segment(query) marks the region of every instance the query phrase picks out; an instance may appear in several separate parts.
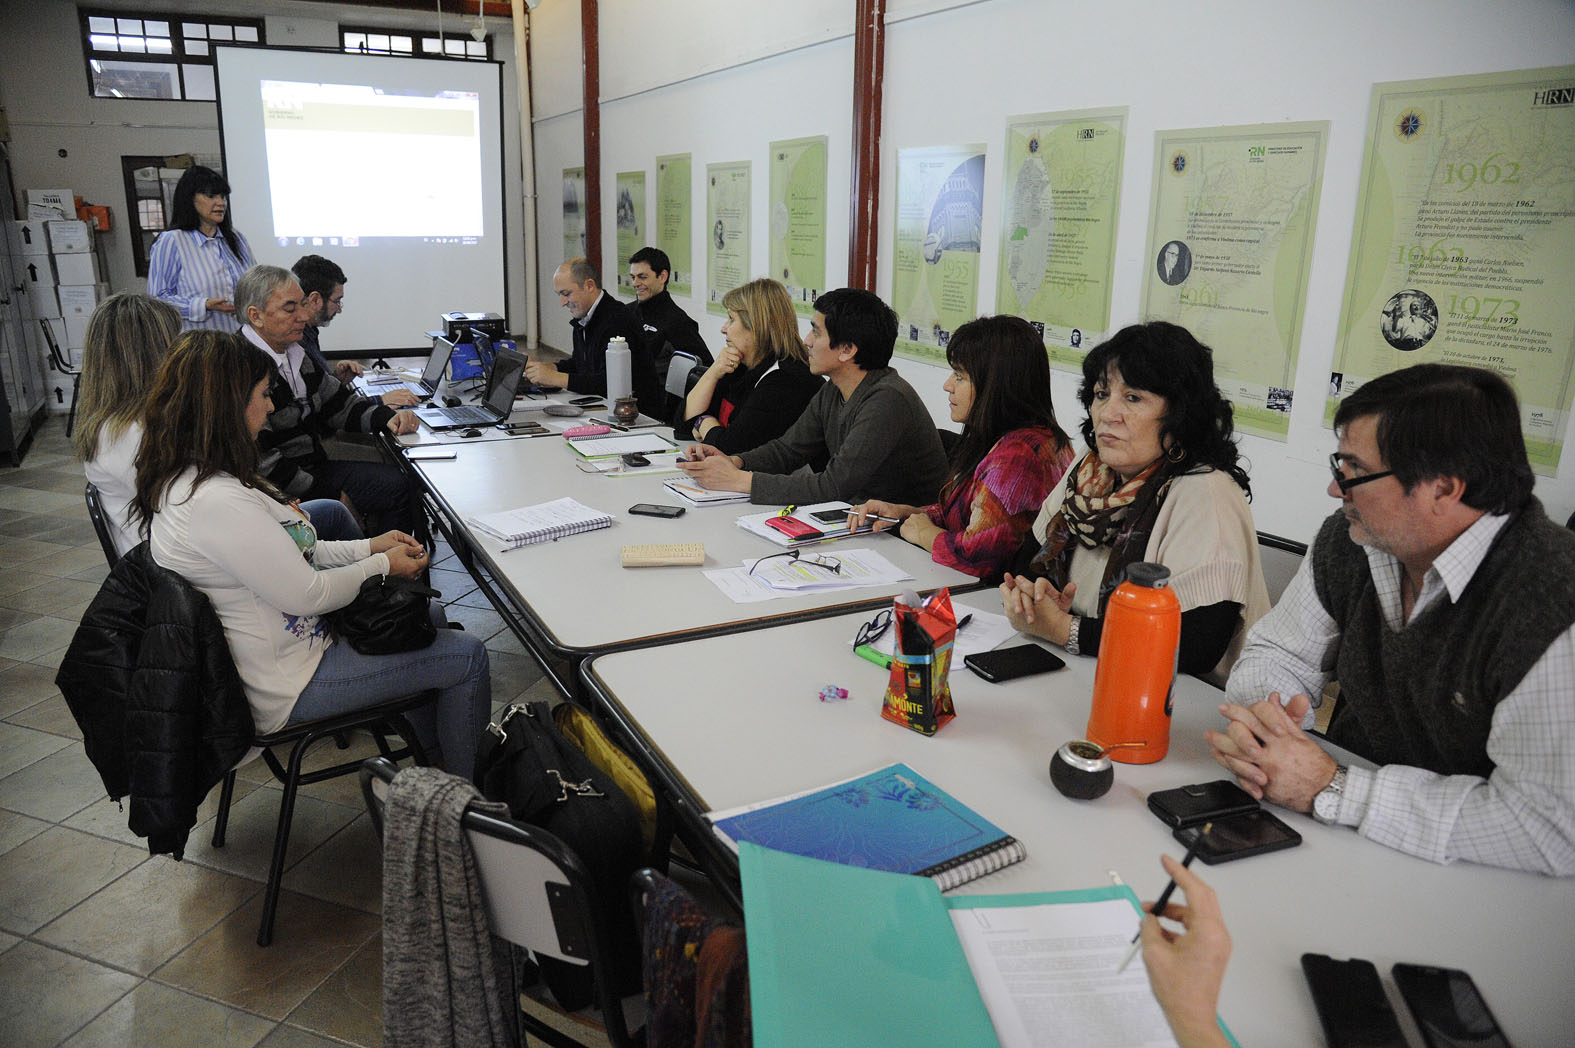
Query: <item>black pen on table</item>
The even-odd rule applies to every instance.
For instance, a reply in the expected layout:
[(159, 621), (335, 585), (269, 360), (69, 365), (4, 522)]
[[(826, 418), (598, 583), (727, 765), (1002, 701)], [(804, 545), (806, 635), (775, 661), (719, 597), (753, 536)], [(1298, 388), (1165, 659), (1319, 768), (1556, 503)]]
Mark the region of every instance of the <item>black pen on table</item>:
[[(1181, 863), (1183, 868), (1188, 868), (1197, 856), (1202, 842), (1212, 827), (1212, 821), (1205, 824), (1189, 846)], [(1150, 912), (1157, 917), (1162, 913), (1177, 885), (1175, 879), (1172, 877), (1154, 904)], [(1129, 964), (1139, 949), (1142, 930), (1141, 921), (1139, 929), (1133, 938), (1117, 969), (1117, 974), (1121, 974)]]

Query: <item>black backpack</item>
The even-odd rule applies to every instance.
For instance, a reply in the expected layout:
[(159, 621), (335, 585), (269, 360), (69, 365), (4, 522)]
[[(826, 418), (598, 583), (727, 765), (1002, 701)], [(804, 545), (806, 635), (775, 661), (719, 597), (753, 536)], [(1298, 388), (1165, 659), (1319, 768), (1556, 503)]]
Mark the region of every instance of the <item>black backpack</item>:
[[(473, 782), (488, 800), (504, 802), (515, 820), (549, 831), (579, 858), (589, 873), (597, 905), (610, 932), (613, 956), (604, 959), (618, 997), (637, 992), (641, 985), (638, 937), (627, 888), (631, 874), (645, 863), (640, 817), (627, 795), (558, 729), (546, 702), (511, 704), (498, 724), (490, 725), (478, 745)], [(589, 1006), (595, 998), (592, 968), (538, 955), (535, 959), (544, 981), (561, 1007), (571, 1011)]]

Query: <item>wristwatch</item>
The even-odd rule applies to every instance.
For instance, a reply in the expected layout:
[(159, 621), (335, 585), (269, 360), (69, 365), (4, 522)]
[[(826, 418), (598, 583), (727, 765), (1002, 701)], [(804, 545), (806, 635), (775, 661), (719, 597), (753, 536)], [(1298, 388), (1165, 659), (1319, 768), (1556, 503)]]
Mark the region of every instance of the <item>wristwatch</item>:
[(1068, 638), (1064, 647), (1068, 654), (1076, 656), (1081, 654), (1079, 643), (1080, 624), (1083, 619), (1079, 616), (1074, 615), (1070, 617), (1068, 629)]
[(1316, 820), (1326, 825), (1333, 825), (1337, 823), (1348, 772), (1347, 766), (1338, 765), (1330, 783), (1314, 797), (1311, 812)]

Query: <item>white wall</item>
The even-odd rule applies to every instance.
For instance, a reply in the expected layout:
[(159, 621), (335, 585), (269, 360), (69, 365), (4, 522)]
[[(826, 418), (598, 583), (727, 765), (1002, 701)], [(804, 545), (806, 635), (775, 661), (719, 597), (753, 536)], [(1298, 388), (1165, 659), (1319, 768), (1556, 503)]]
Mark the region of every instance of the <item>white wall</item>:
[[(1333, 506), (1324, 492), (1333, 437), (1320, 423), (1351, 237), (1371, 83), (1564, 64), (1575, 60), (1575, 6), (1565, 0), (1514, 0), (1490, 5), (1468, 0), (1331, 0), (1312, 6), (1224, 0), (1192, 5), (1165, 0), (1106, 0), (1098, 5), (1054, 0), (893, 0), (886, 56), (878, 290), (890, 294), (896, 148), (980, 141), (989, 143), (979, 309), (993, 311), (1001, 201), (1000, 154), (1008, 114), (1130, 105), (1112, 313), (1115, 325), (1137, 320), (1156, 129), (1327, 119), (1331, 127), (1297, 376), (1297, 397), (1288, 444), (1245, 435), (1240, 444), (1251, 465), (1258, 527), (1307, 541)], [(852, 3), (815, 0), (796, 5), (740, 0), (717, 6), (700, 0), (601, 0), (603, 215), (612, 214), (615, 172), (644, 167), (650, 194), (656, 154), (693, 153), (695, 222), (703, 221), (705, 164), (746, 158), (753, 161), (753, 272), (767, 269), (765, 147), (770, 140), (816, 134), (829, 135), (828, 285), (846, 278), (847, 189), (851, 137)], [(538, 181), (556, 187), (563, 168), (581, 163), (578, 0), (546, 0), (533, 16), (536, 64)], [(540, 224), (545, 342), (568, 345), (568, 326), (551, 303), (549, 258), (562, 253), (561, 216), (545, 191)], [(1538, 479), (1538, 493), (1558, 520), (1575, 511), (1575, 433), (1559, 477)], [(901, 360), (897, 366), (921, 392), (938, 421), (946, 419), (942, 369)], [(1081, 417), (1073, 376), (1056, 373), (1056, 411), (1070, 430)], [(721, 342), (697, 297), (683, 301), (715, 349)], [(603, 222), (603, 261), (616, 258), (613, 225)]]
[[(112, 287), (118, 291), (144, 291), (145, 279), (135, 277), (121, 164), (122, 155), (218, 154), (220, 144), (214, 103), (101, 99), (89, 97), (76, 5), (68, 0), (0, 1), (0, 103), (5, 106), (12, 133), (12, 175), (19, 193), (28, 188), (69, 188), (91, 202), (109, 205), (118, 228), (106, 237)], [(264, 17), (267, 40), (274, 45), (337, 48), (339, 22), (436, 33), (439, 24), (435, 11), (406, 12), (284, 0), (152, 0), (148, 3), (105, 0), (91, 6), (126, 11), (184, 11)], [(513, 33), (508, 20), (489, 20), (495, 57), (503, 62), (504, 140), (508, 284), (511, 323), (523, 330), (525, 267), (519, 149), (519, 109), (514, 77)], [(353, 308), (375, 308), (379, 295), (406, 295), (420, 286), (420, 274), (413, 274), (408, 288), (356, 287), (352, 271)], [(450, 3), (443, 27), (445, 34), (465, 36), (472, 21), (457, 15), (458, 4)], [(232, 208), (237, 228), (257, 238), (246, 224), (247, 202), (236, 198)], [(333, 185), (331, 173), (325, 173), (325, 192), (355, 192), (354, 187)], [(445, 309), (470, 307), (434, 302), (432, 321)], [(419, 343), (420, 332), (412, 332), (412, 345)]]

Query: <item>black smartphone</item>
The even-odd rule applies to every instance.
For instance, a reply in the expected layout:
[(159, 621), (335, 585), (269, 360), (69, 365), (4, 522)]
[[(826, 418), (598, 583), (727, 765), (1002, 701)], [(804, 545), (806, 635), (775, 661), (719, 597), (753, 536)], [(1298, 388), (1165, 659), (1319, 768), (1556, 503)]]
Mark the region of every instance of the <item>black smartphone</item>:
[(632, 514), (666, 518), (674, 518), (682, 516), (686, 511), (685, 507), (656, 504), (637, 504), (629, 507), (628, 512)]
[(982, 678), (993, 683), (998, 683), (1026, 676), (1063, 669), (1065, 662), (1053, 653), (1036, 644), (1027, 643), (1021, 645), (970, 654), (964, 658), (964, 664)]
[(1173, 831), (1173, 838), (1189, 848), (1198, 841), (1197, 855), (1207, 864), (1212, 865), (1296, 846), (1301, 843), (1301, 835), (1267, 810), (1259, 808), (1254, 810), (1213, 820), (1207, 835), (1202, 835), (1202, 824), (1179, 827)]
[(584, 407), (583, 406), (594, 404), (601, 405), (606, 398), (592, 395), (588, 395), (569, 399), (568, 403)]
[(1148, 796), (1147, 803), (1153, 813), (1173, 828), (1194, 825), (1256, 810), (1260, 807), (1259, 802), (1234, 782), (1222, 779), (1210, 782), (1157, 791)]
[(1376, 969), (1371, 962), (1355, 958), (1345, 961), (1337, 961), (1323, 954), (1303, 953), (1300, 959), (1329, 1048), (1407, 1048), (1395, 1014), (1384, 991)]
[(1461, 970), (1397, 962), (1391, 969), (1396, 986), (1415, 1018), (1427, 1048), (1509, 1048), (1509, 1043), (1469, 974)]
[(812, 519), (822, 524), (838, 526), (845, 524), (849, 515), (848, 507), (816, 511), (809, 514)]
[(624, 466), (633, 468), (646, 466), (650, 465), (650, 460), (646, 455), (636, 452), (626, 453), (621, 455), (621, 460)]
[(498, 424), (498, 428), (509, 434), (532, 434), (549, 432), (541, 423), (533, 421), (525, 422), (504, 422)]

